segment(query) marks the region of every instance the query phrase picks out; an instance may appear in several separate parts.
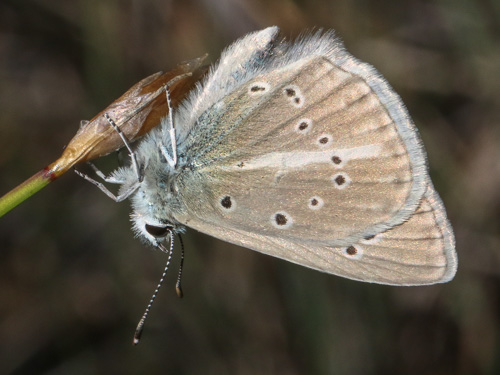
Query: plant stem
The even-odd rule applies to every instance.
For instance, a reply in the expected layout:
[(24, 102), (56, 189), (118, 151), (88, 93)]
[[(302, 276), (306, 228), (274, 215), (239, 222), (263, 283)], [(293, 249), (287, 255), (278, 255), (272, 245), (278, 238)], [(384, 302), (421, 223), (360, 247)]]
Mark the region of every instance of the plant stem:
[(49, 167), (46, 167), (10, 191), (0, 198), (0, 217), (1, 217), (25, 200), (40, 190), (58, 177)]

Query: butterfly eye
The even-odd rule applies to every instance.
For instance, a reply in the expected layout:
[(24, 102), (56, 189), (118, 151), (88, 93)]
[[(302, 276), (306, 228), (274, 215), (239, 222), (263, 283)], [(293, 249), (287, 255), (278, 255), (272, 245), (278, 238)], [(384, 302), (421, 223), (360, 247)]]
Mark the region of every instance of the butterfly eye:
[(152, 236), (158, 238), (164, 237), (173, 229), (169, 226), (163, 227), (151, 225), (149, 224), (145, 224), (145, 230)]

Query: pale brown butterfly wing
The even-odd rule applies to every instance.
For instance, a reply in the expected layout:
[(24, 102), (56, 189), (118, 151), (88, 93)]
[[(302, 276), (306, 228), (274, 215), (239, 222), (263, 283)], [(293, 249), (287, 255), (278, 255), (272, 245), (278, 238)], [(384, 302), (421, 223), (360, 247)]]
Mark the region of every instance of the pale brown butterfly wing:
[[(132, 199), (134, 230), (157, 246), (159, 240), (151, 228), (168, 229), (170, 224), (180, 231), (183, 224), (223, 240), (319, 270), (358, 280), (399, 285), (416, 285), (448, 281), (453, 277), (456, 267), (453, 234), (442, 205), (432, 186), (426, 169), (424, 153), (417, 133), (400, 99), (381, 76), (370, 66), (353, 58), (330, 33), (313, 35), (295, 44), (280, 43), (275, 45), (277, 28), (269, 28), (246, 36), (224, 52), (220, 62), (176, 110), (175, 121), (178, 161), (175, 167), (165, 161), (171, 140), (166, 122), (139, 146), (137, 157), (144, 170), (144, 178)], [(131, 168), (120, 170), (126, 183), (137, 184), (137, 177)]]
[(404, 221), (416, 208), (424, 189), (425, 170), (424, 158), (413, 127), (396, 95), (385, 97), (376, 92), (384, 82), (370, 70), (368, 76), (351, 73), (324, 56), (313, 56), (257, 76), (217, 103), (199, 118), (199, 128), (183, 143), (192, 157), (187, 167), (194, 171), (181, 174), (178, 180), (178, 191), (185, 208), (176, 220), (207, 233), (207, 226), (217, 227), (214, 236), (232, 241), (223, 234), (226, 229), (257, 233), (261, 236), (273, 237), (307, 245), (312, 240), (318, 245), (347, 245), (368, 235), (375, 234)]
[(430, 284), (450, 281), (456, 273), (457, 263), (454, 235), (448, 220), (441, 200), (429, 181), (426, 191), (418, 208), (408, 221), (384, 232), (366, 238), (350, 246), (333, 249), (336, 254), (340, 253), (348, 262), (355, 263), (360, 261), (360, 266), (353, 269), (352, 264), (347, 268), (352, 274), (346, 277), (359, 280), (370, 280), (378, 283), (400, 285), (413, 285)]
[(268, 236), (235, 228), (222, 228), (196, 220), (189, 224), (204, 232), (217, 237), (222, 237), (227, 241), (321, 271), (356, 280), (393, 285), (419, 285), (446, 282), (453, 278), (456, 272), (457, 262), (454, 246), (454, 236), (440, 199), (429, 181), (426, 192), (418, 208), (409, 220), (384, 232), (344, 247), (322, 246), (313, 241), (299, 242), (290, 240), (285, 237)]

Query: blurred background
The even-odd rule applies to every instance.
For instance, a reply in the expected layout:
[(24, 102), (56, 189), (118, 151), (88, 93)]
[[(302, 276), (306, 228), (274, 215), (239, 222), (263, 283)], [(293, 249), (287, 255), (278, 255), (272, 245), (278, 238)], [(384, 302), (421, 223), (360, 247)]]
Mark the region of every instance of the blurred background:
[[(313, 27), (334, 28), (352, 54), (376, 67), (402, 97), (418, 127), (428, 152), (431, 178), (444, 201), (456, 234), (459, 268), (456, 278), (447, 285), (404, 288), (365, 284), (320, 273), (188, 231), (185, 240), (184, 299), (177, 299), (174, 288), (178, 257), (150, 315), (140, 346), (132, 347), (132, 335), (162, 271), (167, 257), (142, 245), (130, 231), (128, 203), (117, 204), (73, 173), (66, 174), (0, 220), (0, 374), (483, 374), (500, 374), (500, 2), (493, 0), (380, 1), (348, 0), (116, 0), (112, 1), (6, 0), (0, 1), (0, 193), (4, 193), (57, 158), (83, 119), (90, 119), (141, 78), (208, 52), (210, 62), (215, 62), (223, 48), (245, 33), (272, 25), (281, 26), (283, 36), (294, 37)], [(117, 166), (118, 158), (112, 155), (98, 163), (106, 172)]]

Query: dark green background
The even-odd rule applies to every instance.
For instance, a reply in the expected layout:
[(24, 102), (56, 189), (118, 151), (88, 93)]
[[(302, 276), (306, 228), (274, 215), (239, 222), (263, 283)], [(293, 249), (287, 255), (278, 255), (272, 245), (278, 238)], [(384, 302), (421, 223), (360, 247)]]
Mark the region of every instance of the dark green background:
[[(294, 36), (311, 27), (335, 28), (352, 54), (376, 66), (403, 98), (419, 129), (428, 152), (431, 176), (444, 201), (456, 233), (459, 262), (458, 276), (449, 284), (427, 287), (402, 288), (365, 284), (326, 275), (187, 231), (183, 301), (174, 297), (175, 266), (148, 320), (142, 343), (137, 347), (131, 346), (132, 333), (160, 276), (166, 257), (143, 246), (130, 232), (128, 203), (117, 204), (70, 172), (0, 220), (0, 373), (25, 374), (500, 374), (500, 46), (500, 2), (491, 0), (383, 1), (200, 0), (56, 1), (1, 0), (0, 9), (0, 192), (5, 192), (57, 158), (81, 121), (92, 117), (139, 79), (208, 52), (213, 63), (223, 47), (247, 32), (273, 25), (280, 26), (285, 36)], [(104, 170), (110, 170), (118, 163), (115, 155), (99, 163)]]

